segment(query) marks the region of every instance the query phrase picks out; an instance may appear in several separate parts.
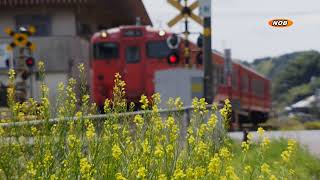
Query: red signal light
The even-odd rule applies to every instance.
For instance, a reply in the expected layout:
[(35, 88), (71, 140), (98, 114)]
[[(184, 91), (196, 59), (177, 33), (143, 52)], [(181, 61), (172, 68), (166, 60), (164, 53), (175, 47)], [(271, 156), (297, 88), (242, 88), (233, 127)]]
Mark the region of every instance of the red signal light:
[(177, 57), (175, 55), (171, 55), (169, 58), (170, 63), (176, 63), (177, 61)]
[(179, 62), (179, 57), (177, 53), (175, 52), (173, 52), (169, 54), (167, 58), (168, 64), (178, 64)]
[(27, 67), (32, 68), (33, 67), (35, 63), (33, 58), (31, 57), (30, 57), (26, 59), (26, 63)]

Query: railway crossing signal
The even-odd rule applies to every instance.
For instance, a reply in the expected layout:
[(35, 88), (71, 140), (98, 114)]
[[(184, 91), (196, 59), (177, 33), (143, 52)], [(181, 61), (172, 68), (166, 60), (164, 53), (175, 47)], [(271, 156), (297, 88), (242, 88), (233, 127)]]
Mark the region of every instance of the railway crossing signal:
[(5, 30), (6, 34), (7, 34), (13, 38), (13, 42), (12, 42), (7, 46), (7, 50), (11, 51), (15, 48), (17, 47), (24, 48), (28, 48), (32, 51), (36, 50), (35, 49), (35, 44), (34, 44), (28, 40), (28, 37), (34, 35), (36, 31), (34, 27), (32, 26), (31, 25), (28, 29), (22, 28), (21, 27), (19, 32), (16, 32), (14, 31), (10, 28), (6, 28)]
[(198, 1), (193, 2), (192, 4), (188, 6), (188, 0), (184, 0), (184, 5), (181, 4), (180, 1), (174, 0), (167, 0), (167, 2), (181, 12), (178, 15), (168, 22), (168, 26), (171, 27), (178, 23), (179, 21), (184, 19), (185, 25), (185, 29), (184, 34), (185, 38), (184, 45), (184, 50), (185, 64), (189, 65), (190, 68), (190, 57), (189, 38), (189, 33), (190, 35), (189, 28), (189, 19), (191, 19), (198, 23), (198, 24), (203, 25), (203, 19), (192, 12), (194, 10), (199, 7)]
[(178, 23), (178, 22), (184, 18), (186, 18), (184, 19), (190, 18), (196, 22), (201, 25), (203, 25), (203, 21), (202, 18), (193, 13), (193, 9), (194, 10), (199, 7), (198, 1), (196, 1), (189, 6), (187, 6), (187, 0), (183, 0), (185, 1), (185, 5), (184, 6), (181, 4), (176, 0), (167, 0), (167, 2), (180, 11), (180, 14), (179, 14), (171, 20), (168, 22), (168, 26), (171, 27)]
[[(185, 22), (185, 29), (184, 33), (185, 37), (185, 62), (190, 65), (190, 60), (189, 62), (190, 57), (190, 53), (188, 37), (190, 33), (188, 27), (189, 22), (188, 20), (189, 18), (193, 20), (204, 27), (203, 30), (203, 40), (201, 44), (203, 47), (203, 56), (199, 52), (198, 57), (203, 57), (204, 70), (204, 95), (206, 102), (210, 104), (213, 102), (215, 92), (214, 87), (214, 79), (213, 75), (214, 65), (212, 62), (211, 35), (211, 0), (198, 0), (194, 2), (188, 6), (188, 0), (184, 0), (184, 5), (180, 5), (180, 1), (174, 0), (168, 0), (166, 1), (181, 12), (181, 13), (168, 22), (168, 26), (171, 27), (178, 23), (178, 22), (184, 18)], [(194, 14), (192, 11), (199, 7), (200, 11), (200, 17)]]
[(173, 65), (180, 63), (179, 62), (179, 55), (178, 50), (180, 43), (181, 40), (177, 34), (174, 34), (170, 35), (167, 39), (167, 44), (170, 49), (171, 49), (169, 54), (167, 56), (167, 60), (168, 64)]
[[(8, 61), (7, 66), (10, 66), (11, 69), (16, 68), (16, 72), (17, 74), (21, 79), (17, 79), (16, 88), (17, 92), (16, 96), (18, 101), (22, 102), (26, 100), (27, 85), (26, 81), (33, 72), (33, 67), (35, 63), (35, 61), (32, 55), (32, 53), (35, 49), (35, 44), (31, 42), (27, 39), (31, 36), (35, 34), (36, 30), (33, 26), (31, 26), (27, 28), (22, 27), (18, 29), (20, 30), (16, 32), (10, 28), (6, 28), (4, 31), (10, 36), (11, 36), (13, 41), (7, 46), (7, 51), (12, 51), (16, 48), (18, 50), (14, 52), (18, 54), (15, 55), (17, 61), (16, 66), (13, 66), (14, 62), (13, 59), (10, 61)], [(32, 78), (30, 78), (30, 96), (32, 96), (33, 92), (32, 87), (33, 83), (32, 82)]]

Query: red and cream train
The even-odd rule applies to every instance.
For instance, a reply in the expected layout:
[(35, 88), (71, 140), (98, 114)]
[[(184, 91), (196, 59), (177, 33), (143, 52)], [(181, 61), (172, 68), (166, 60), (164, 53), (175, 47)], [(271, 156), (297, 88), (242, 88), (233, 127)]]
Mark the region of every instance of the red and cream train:
[[(112, 98), (112, 88), (114, 84), (114, 74), (118, 72), (121, 74), (126, 83), (126, 93), (128, 101), (138, 102), (141, 95), (151, 96), (155, 92), (154, 77), (156, 71), (161, 70), (179, 67), (184, 67), (184, 63), (181, 59), (177, 65), (168, 64), (167, 57), (171, 50), (167, 44), (167, 39), (170, 35), (170, 33), (159, 30), (146, 26), (122, 26), (120, 27), (107, 30), (95, 33), (91, 39), (91, 58), (90, 62), (91, 68), (92, 95), (98, 106), (103, 106), (105, 98)], [(256, 124), (263, 122), (267, 119), (270, 108), (271, 97), (270, 96), (270, 81), (253, 70), (239, 63), (233, 62), (232, 68), (233, 68), (231, 93), (225, 81), (224, 74), (224, 56), (217, 52), (213, 52), (212, 55), (216, 67), (216, 80), (218, 84), (214, 101), (218, 102), (231, 97), (233, 104), (237, 104), (238, 108), (235, 119), (241, 124), (246, 122)], [(191, 63), (196, 65), (196, 53), (191, 53)], [(191, 43), (191, 52), (195, 52), (199, 51), (198, 47)], [(198, 65), (197, 68), (202, 68), (202, 65)], [(179, 53), (183, 52), (181, 46)]]

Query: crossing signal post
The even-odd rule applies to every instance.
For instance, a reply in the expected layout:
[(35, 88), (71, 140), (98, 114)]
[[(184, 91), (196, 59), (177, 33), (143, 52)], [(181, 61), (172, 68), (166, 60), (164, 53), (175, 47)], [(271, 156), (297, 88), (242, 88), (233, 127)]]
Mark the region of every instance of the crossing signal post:
[(204, 95), (207, 103), (211, 104), (213, 102), (214, 98), (214, 75), (213, 73), (214, 69), (214, 65), (212, 62), (212, 57), (211, 36), (211, 0), (198, 0), (200, 8), (199, 7), (200, 16), (204, 17), (203, 30), (203, 50), (204, 70)]
[[(8, 35), (12, 37), (13, 41), (7, 46), (7, 51), (11, 51), (15, 50), (14, 57), (11, 62), (9, 60), (7, 66), (11, 68), (11, 69), (15, 69), (17, 76), (18, 77), (16, 83), (16, 93), (17, 101), (22, 102), (26, 100), (27, 89), (27, 85), (26, 81), (30, 76), (33, 72), (33, 67), (35, 63), (32, 52), (35, 50), (35, 44), (31, 42), (28, 40), (29, 36), (33, 36), (36, 31), (34, 27), (30, 26), (28, 29), (21, 27), (18, 32), (16, 32), (9, 28), (6, 28), (5, 31)], [(30, 96), (34, 95), (33, 94), (33, 92), (32, 85), (33, 85), (32, 78), (30, 78)], [(16, 62), (13, 60), (15, 58)]]

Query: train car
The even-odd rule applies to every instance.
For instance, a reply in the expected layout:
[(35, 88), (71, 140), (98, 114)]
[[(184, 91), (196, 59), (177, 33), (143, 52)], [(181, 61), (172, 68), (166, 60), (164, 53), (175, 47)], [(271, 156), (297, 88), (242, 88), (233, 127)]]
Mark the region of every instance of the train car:
[(271, 91), (270, 81), (262, 75), (252, 69), (237, 62), (233, 62), (232, 67), (232, 75), (231, 82), (228, 83), (224, 73), (224, 63), (222, 54), (216, 53), (215, 59), (217, 71), (217, 93), (214, 101), (220, 102), (227, 98), (228, 98), (232, 101), (234, 117), (235, 125), (239, 125), (241, 127), (245, 123), (250, 123), (256, 126), (260, 123), (264, 123), (269, 118), (268, 116), (271, 109), (271, 100), (270, 89)]
[(126, 92), (128, 101), (138, 102), (142, 93), (150, 97), (154, 92), (154, 87), (153, 83), (154, 73), (156, 70), (174, 68), (167, 63), (167, 56), (171, 51), (167, 44), (167, 39), (170, 34), (164, 31), (160, 31), (146, 26), (124, 26), (122, 27), (116, 28), (99, 32), (94, 35), (91, 40), (91, 63), (92, 93), (93, 97), (98, 106), (102, 106), (105, 99), (112, 97), (112, 88), (114, 84), (114, 77), (115, 73), (120, 73), (123, 79), (126, 83)]
[[(119, 72), (126, 83), (126, 93), (128, 101), (138, 102), (142, 94), (146, 95), (149, 97), (155, 92), (154, 77), (156, 71), (185, 66), (184, 62), (181, 58), (175, 65), (168, 64), (167, 56), (172, 51), (167, 44), (167, 40), (171, 33), (145, 26), (121, 26), (121, 27), (105, 30), (95, 33), (91, 39), (91, 58), (90, 62), (91, 68), (91, 83), (93, 100), (102, 108), (105, 98), (112, 98), (112, 88), (114, 84), (114, 77), (115, 73)], [(254, 118), (256, 124), (265, 121), (270, 110), (270, 81), (256, 72), (238, 63), (233, 63), (232, 87), (228, 86), (224, 73), (224, 56), (215, 50), (212, 54), (212, 58), (216, 68), (216, 90), (215, 101), (218, 102), (228, 98), (232, 99), (233, 104), (236, 110), (234, 116), (238, 124), (244, 123)], [(191, 63), (197, 65), (197, 68), (202, 69), (202, 64), (197, 64), (196, 60), (196, 54), (201, 50), (194, 44), (190, 43), (191, 53)], [(183, 47), (183, 43), (181, 43), (177, 52), (182, 58)], [(180, 59), (172, 59), (174, 62)]]

